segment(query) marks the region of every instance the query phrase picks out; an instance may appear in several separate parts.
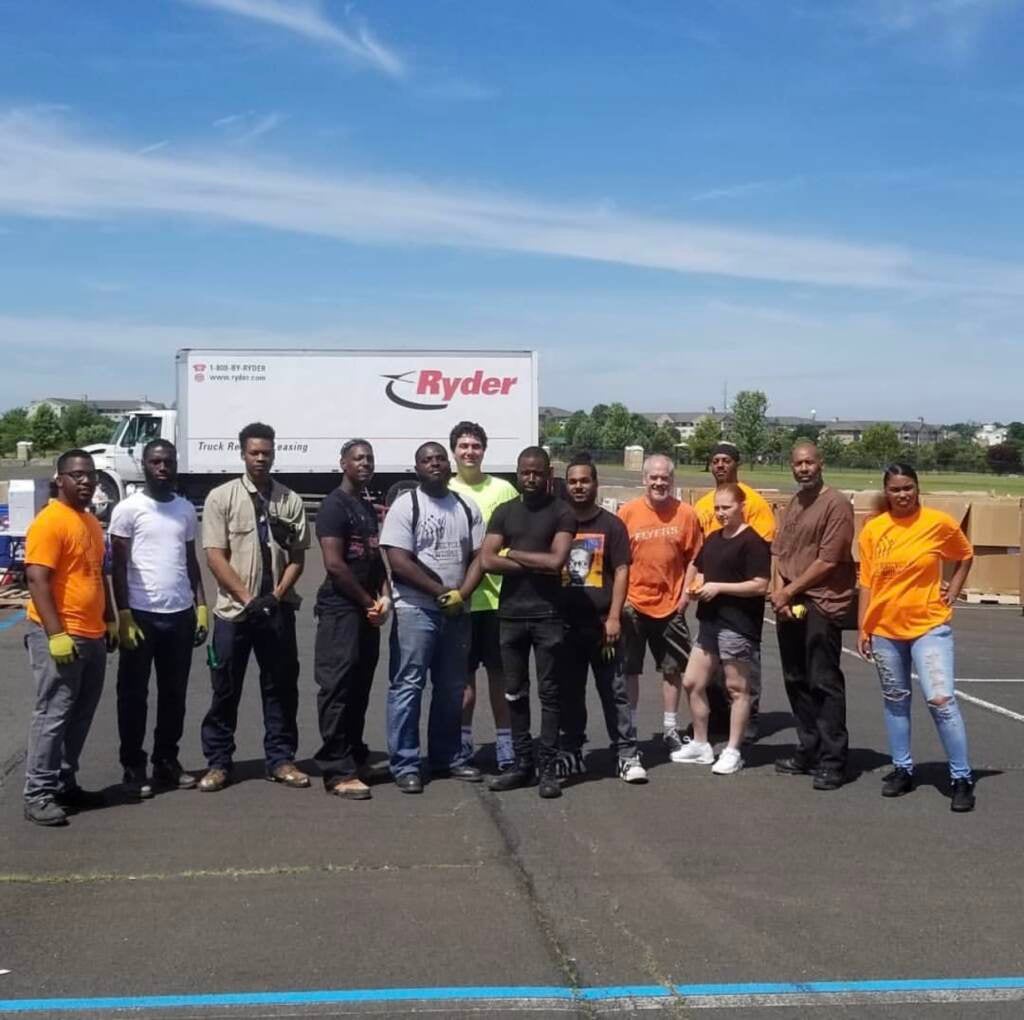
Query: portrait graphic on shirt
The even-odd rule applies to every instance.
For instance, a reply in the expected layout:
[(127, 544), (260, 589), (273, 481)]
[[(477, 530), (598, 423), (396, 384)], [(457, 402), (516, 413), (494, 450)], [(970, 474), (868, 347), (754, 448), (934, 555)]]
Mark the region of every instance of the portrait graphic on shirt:
[(573, 587), (602, 588), (604, 579), (604, 551), (605, 535), (599, 534), (577, 533), (572, 543), (566, 566), (563, 571), (563, 585)]

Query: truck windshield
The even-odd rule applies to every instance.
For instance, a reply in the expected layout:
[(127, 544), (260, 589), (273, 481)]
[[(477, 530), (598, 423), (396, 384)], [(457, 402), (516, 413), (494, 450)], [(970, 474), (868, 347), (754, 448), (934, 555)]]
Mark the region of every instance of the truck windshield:
[(112, 445), (118, 445), (125, 430), (128, 424), (129, 416), (123, 416), (115, 423), (109, 442)]

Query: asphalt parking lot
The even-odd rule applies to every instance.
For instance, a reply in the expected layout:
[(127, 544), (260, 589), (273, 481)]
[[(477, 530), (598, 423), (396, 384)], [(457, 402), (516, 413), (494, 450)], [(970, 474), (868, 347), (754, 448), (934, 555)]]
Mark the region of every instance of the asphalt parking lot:
[[(765, 624), (763, 738), (748, 753), (746, 770), (731, 778), (668, 762), (655, 739), (661, 714), (657, 678), (649, 674), (640, 713), (650, 784), (632, 788), (613, 778), (596, 701), (591, 706), (589, 773), (552, 803), (528, 789), (500, 795), (450, 780), (432, 782), (422, 797), (403, 796), (382, 771), (371, 802), (340, 802), (315, 787), (296, 791), (262, 781), (259, 693), (251, 683), (242, 704), (236, 784), (216, 795), (174, 791), (137, 804), (119, 797), (113, 659), (103, 700), (83, 758), (82, 785), (108, 789), (110, 807), (79, 815), (64, 829), (39, 829), (21, 819), (21, 757), (32, 692), (18, 613), (0, 609), (0, 1014), (181, 1017), (478, 1015), (627, 1016), (657, 1010), (676, 1017), (714, 1010), (726, 1017), (1019, 1017), (1024, 996), (1021, 847), (1024, 842), (1024, 666), (1020, 661), (1022, 618), (1017, 608), (965, 607), (957, 611), (958, 671), (966, 697), (963, 704), (978, 781), (978, 810), (960, 817), (949, 812), (940, 744), (917, 697), (914, 741), (921, 786), (911, 795), (891, 802), (879, 797), (880, 776), (887, 766), (880, 700), (872, 666), (845, 655), (854, 780), (837, 793), (814, 792), (807, 779), (777, 776), (771, 764), (793, 748), (772, 625)], [(300, 616), (302, 757), (317, 747), (312, 662), (313, 623), (308, 602)], [(200, 769), (198, 726), (208, 700), (208, 676), (201, 650), (195, 658), (182, 763)], [(369, 743), (382, 753), (386, 654), (371, 699)], [(482, 765), (492, 763), (487, 704), (477, 717)], [(299, 589), (311, 595), (321, 577), (315, 556)]]

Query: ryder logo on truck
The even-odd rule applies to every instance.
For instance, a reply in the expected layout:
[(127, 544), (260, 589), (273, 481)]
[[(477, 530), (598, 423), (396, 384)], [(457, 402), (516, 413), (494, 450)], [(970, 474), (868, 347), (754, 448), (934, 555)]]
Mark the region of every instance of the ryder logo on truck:
[[(389, 400), (400, 406), (416, 410), (445, 410), (457, 395), (472, 396), (493, 396), (508, 395), (518, 383), (518, 377), (484, 375), (484, 371), (479, 369), (467, 376), (447, 376), (441, 370), (425, 369), (398, 374), (381, 376), (389, 381), (384, 390)], [(396, 386), (401, 386), (403, 395), (396, 391)]]

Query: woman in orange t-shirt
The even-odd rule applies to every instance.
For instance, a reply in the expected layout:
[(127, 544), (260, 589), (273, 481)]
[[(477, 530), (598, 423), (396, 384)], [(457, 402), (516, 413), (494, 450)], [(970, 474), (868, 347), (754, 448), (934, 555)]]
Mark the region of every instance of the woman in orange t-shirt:
[[(960, 812), (974, 809), (974, 781), (969, 763), (965, 728), (955, 695), (953, 634), (950, 624), (955, 602), (965, 582), (973, 560), (973, 548), (954, 519), (946, 513), (920, 505), (918, 477), (913, 467), (894, 463), (882, 477), (887, 509), (866, 523), (859, 539), (860, 563), (859, 652), (876, 664), (882, 687), (884, 713), (894, 770), (883, 778), (882, 796), (895, 797), (911, 792), (914, 784), (911, 750), (911, 672), (915, 671), (949, 761), (952, 789), (951, 810)], [(942, 590), (942, 566), (945, 561), (957, 564), (946, 591)]]

